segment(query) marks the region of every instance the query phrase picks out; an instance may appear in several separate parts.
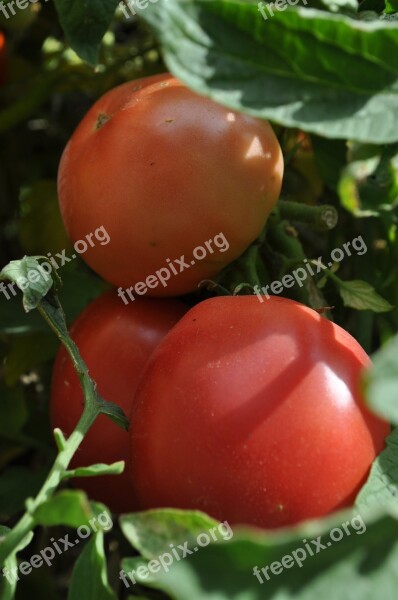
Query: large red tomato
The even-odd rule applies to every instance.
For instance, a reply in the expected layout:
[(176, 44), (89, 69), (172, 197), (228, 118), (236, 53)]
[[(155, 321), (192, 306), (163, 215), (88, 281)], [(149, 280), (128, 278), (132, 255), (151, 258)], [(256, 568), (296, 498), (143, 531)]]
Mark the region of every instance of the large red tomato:
[[(112, 290), (91, 303), (72, 326), (71, 335), (88, 367), (91, 377), (96, 381), (100, 395), (104, 398), (117, 404), (129, 415), (139, 377), (149, 357), (162, 338), (186, 311), (185, 305), (173, 300), (142, 299), (125, 306)], [(114, 510), (120, 512), (134, 509), (136, 505), (132, 489), (129, 462), (129, 435), (104, 415), (100, 415), (88, 433), (72, 462), (72, 467), (86, 466), (96, 463), (110, 463), (121, 460), (127, 460), (125, 472), (121, 475), (77, 479), (76, 483), (88, 492), (90, 497), (104, 502)], [(59, 351), (54, 367), (51, 402), (51, 418), (53, 427), (58, 427), (68, 436), (74, 429), (83, 410), (83, 396), (79, 380), (71, 362), (63, 347)]]
[[(155, 296), (177, 295), (194, 290), (202, 279), (211, 278), (227, 264), (239, 256), (261, 231), (279, 195), (283, 170), (283, 160), (279, 144), (269, 123), (230, 110), (195, 93), (169, 74), (163, 74), (127, 83), (110, 91), (91, 108), (78, 127), (67, 146), (61, 160), (58, 177), (60, 206), (67, 230), (74, 243), (103, 226), (110, 236), (110, 243), (87, 248), (84, 258), (93, 269), (113, 284), (127, 288), (141, 282), (146, 282), (147, 293)], [(169, 269), (170, 277), (163, 283), (152, 278), (161, 269)], [(182, 258), (184, 262), (174, 263), (175, 273), (169, 263)], [(218, 243), (211, 242), (219, 234)]]
[(347, 332), (304, 305), (285, 299), (273, 297), (261, 304), (255, 296), (216, 298), (203, 302), (189, 311), (160, 344), (150, 359), (135, 399), (131, 424), (132, 467), (141, 508), (170, 507), (200, 509), (221, 520), (272, 528), (327, 514), (334, 510), (351, 504), (364, 481), (374, 458), (382, 450), (390, 426), (366, 410), (360, 390), (360, 374), (370, 361), (365, 352)]

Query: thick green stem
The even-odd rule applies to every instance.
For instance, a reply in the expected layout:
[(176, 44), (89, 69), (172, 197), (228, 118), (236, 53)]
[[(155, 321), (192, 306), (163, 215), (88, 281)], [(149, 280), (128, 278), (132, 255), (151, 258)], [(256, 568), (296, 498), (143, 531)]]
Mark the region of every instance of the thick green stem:
[(331, 205), (311, 206), (292, 201), (283, 200), (278, 203), (278, 210), (281, 217), (283, 219), (311, 224), (316, 227), (325, 230), (329, 230), (334, 228), (338, 221), (338, 214), (336, 209)]
[(257, 263), (259, 252), (258, 245), (254, 244), (248, 248), (245, 254), (244, 266), (245, 276), (245, 280), (252, 286), (261, 286), (261, 281), (257, 269)]
[[(267, 274), (266, 265), (261, 262), (261, 251), (266, 235), (266, 228), (264, 228), (257, 239), (245, 252), (239, 260), (239, 263), (241, 267), (245, 286), (254, 287), (262, 285), (262, 277)], [(262, 270), (261, 275), (259, 270)]]
[(99, 413), (87, 405), (76, 428), (67, 441), (63, 450), (60, 451), (41, 489), (35, 499), (30, 499), (27, 503), (27, 510), (19, 521), (4, 539), (0, 546), (0, 565), (4, 565), (7, 558), (13, 554), (26, 536), (36, 525), (34, 514), (37, 508), (42, 504), (51, 498), (54, 491), (61, 482), (71, 460), (87, 432)]
[[(288, 272), (292, 265), (292, 260), (297, 264), (302, 264), (305, 258), (305, 254), (299, 239), (289, 230), (293, 227), (286, 221), (282, 221), (270, 227), (268, 236), (273, 248), (280, 254), (280, 259), (282, 262), (282, 267), (281, 274)], [(301, 287), (295, 290), (298, 300), (304, 303), (308, 303), (308, 294), (305, 288)]]
[(294, 233), (295, 231), (287, 221), (281, 221), (270, 228), (268, 237), (270, 242), (277, 250), (280, 253), (287, 259), (293, 259), (301, 263), (305, 258), (305, 254), (300, 241)]

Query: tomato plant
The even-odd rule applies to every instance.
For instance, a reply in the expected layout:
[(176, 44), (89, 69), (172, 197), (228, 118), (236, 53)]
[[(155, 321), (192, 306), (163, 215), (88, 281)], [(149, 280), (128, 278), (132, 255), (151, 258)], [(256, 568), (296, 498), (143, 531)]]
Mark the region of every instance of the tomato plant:
[[(0, 159), (0, 524), (0, 599), (101, 600), (131, 599), (306, 600), (312, 597), (395, 600), (398, 553), (398, 440), (396, 399), (398, 386), (398, 4), (396, 0), (312, 0), (269, 3), (243, 0), (93, 0), (89, 2), (5, 0), (0, 5)], [(129, 415), (139, 385), (139, 405)], [(124, 289), (109, 292), (109, 282)], [(140, 299), (145, 294), (170, 298)]]
[[(183, 304), (175, 300), (166, 300), (161, 303), (155, 299), (139, 300), (125, 306), (112, 289), (91, 303), (72, 326), (71, 335), (97, 384), (100, 395), (118, 405), (129, 415), (139, 378), (149, 357), (162, 338), (186, 311)], [(88, 492), (90, 496), (107, 504), (115, 511), (132, 511), (136, 506), (131, 482), (132, 476), (129, 465), (128, 434), (122, 431), (104, 415), (101, 415), (88, 433), (72, 463), (72, 468), (84, 467), (96, 463), (111, 463), (122, 460), (126, 461), (125, 473), (117, 477), (111, 476), (80, 478), (75, 482)], [(61, 429), (66, 436), (71, 434), (81, 415), (84, 397), (80, 382), (71, 360), (62, 346), (55, 362), (52, 383), (51, 406), (51, 418), (53, 426)]]
[[(111, 241), (106, 247), (89, 248), (83, 257), (92, 268), (113, 284), (127, 288), (167, 267), (167, 259), (186, 257), (188, 266), (170, 279), (166, 286), (149, 287), (148, 293), (155, 295), (177, 295), (194, 290), (201, 280), (212, 278), (226, 265), (239, 256), (260, 233), (279, 195), (283, 170), (283, 161), (279, 144), (269, 124), (230, 110), (194, 93), (168, 73), (127, 83), (110, 91), (91, 108), (73, 135), (64, 152), (59, 171), (59, 198), (65, 224), (72, 240), (76, 242), (101, 225), (108, 231)], [(208, 254), (205, 260), (191, 264), (193, 250), (221, 232), (229, 242), (229, 248), (223, 253)], [(140, 256), (140, 260), (128, 261), (127, 256)]]
[(367, 411), (360, 389), (360, 372), (370, 364), (367, 355), (349, 334), (311, 309), (287, 299), (272, 297), (262, 305), (255, 296), (244, 297), (222, 297), (208, 300), (192, 308), (156, 349), (142, 379), (132, 413), (131, 442), (134, 480), (141, 505), (145, 509), (170, 506), (203, 510), (219, 520), (273, 528), (324, 515), (351, 504), (367, 476), (372, 462), (384, 447), (389, 425)]

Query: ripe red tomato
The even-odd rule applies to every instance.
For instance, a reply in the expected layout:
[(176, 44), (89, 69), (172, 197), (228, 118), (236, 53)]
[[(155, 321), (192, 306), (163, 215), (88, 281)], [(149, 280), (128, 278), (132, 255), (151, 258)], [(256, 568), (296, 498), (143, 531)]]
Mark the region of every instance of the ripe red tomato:
[(6, 78), (6, 43), (4, 34), (0, 31), (0, 85), (4, 85)]
[(201, 303), (189, 311), (160, 344), (150, 359), (136, 395), (131, 424), (132, 468), (141, 508), (170, 507), (200, 509), (221, 520), (271, 528), (295, 523), (305, 519), (324, 515), (338, 508), (350, 505), (364, 482), (373, 460), (382, 449), (390, 426), (365, 409), (359, 382), (362, 369), (370, 364), (369, 358), (356, 341), (347, 332), (304, 305), (285, 299), (273, 297), (261, 304), (255, 296), (214, 298)]
[[(151, 281), (147, 293), (154, 296), (177, 295), (194, 290), (201, 280), (215, 276), (222, 268), (240, 255), (260, 233), (279, 195), (283, 171), (283, 159), (279, 144), (269, 123), (235, 112), (195, 93), (169, 74), (163, 74), (127, 83), (110, 91), (91, 108), (74, 133), (63, 154), (58, 175), (60, 207), (68, 233), (74, 243), (103, 225), (110, 237), (110, 243), (89, 248), (83, 257), (93, 269), (111, 283), (128, 288), (169, 266), (167, 259), (174, 261), (184, 255), (186, 263), (175, 265), (178, 274), (172, 274), (165, 285)], [(200, 252), (201, 258), (196, 258), (192, 253), (198, 246), (202, 247), (221, 232), (228, 242), (223, 250), (213, 244), (213, 252)]]
[[(138, 380), (150, 355), (163, 337), (187, 310), (181, 302), (172, 300), (141, 299), (125, 306), (112, 290), (94, 301), (79, 317), (71, 328), (71, 334), (85, 361), (102, 397), (121, 406), (128, 416), (130, 411)], [(109, 507), (118, 512), (133, 510), (136, 506), (131, 484), (131, 474), (129, 470), (129, 435), (104, 415), (100, 415), (88, 433), (72, 462), (72, 468), (99, 463), (110, 463), (126, 459), (126, 471), (121, 475), (76, 479), (78, 486), (87, 491), (90, 497), (106, 503)], [(84, 401), (78, 377), (63, 346), (58, 353), (53, 372), (51, 404), (51, 419), (53, 427), (59, 427), (67, 436), (71, 433), (80, 418)]]

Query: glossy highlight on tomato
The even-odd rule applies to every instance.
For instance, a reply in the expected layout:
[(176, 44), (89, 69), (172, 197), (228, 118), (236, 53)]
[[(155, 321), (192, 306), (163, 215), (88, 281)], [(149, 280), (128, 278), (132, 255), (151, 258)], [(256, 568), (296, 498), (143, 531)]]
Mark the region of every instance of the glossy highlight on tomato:
[(198, 304), (187, 313), (158, 346), (150, 360), (140, 384), (132, 412), (131, 435), (132, 470), (141, 508), (172, 507), (203, 510), (219, 520), (268, 528), (274, 528), (325, 515), (337, 509), (351, 505), (368, 474), (371, 463), (384, 446), (390, 427), (366, 408), (361, 392), (360, 377), (371, 360), (354, 338), (341, 328), (307, 307), (291, 300), (275, 297), (261, 303), (255, 296), (214, 298)]
[[(187, 309), (183, 304), (176, 300), (139, 299), (127, 306), (122, 303), (115, 292), (111, 290), (92, 302), (78, 318), (71, 328), (71, 336), (77, 345), (101, 396), (121, 407), (129, 415), (138, 381), (150, 356), (157, 345), (173, 325), (183, 316)], [(137, 508), (131, 481), (129, 458), (129, 435), (104, 415), (100, 415), (88, 433), (72, 461), (71, 467), (75, 468), (98, 463), (108, 464), (122, 460), (126, 461), (125, 473), (118, 475), (75, 479), (76, 485), (86, 491), (90, 497), (103, 502), (116, 512), (128, 511)], [(84, 400), (78, 377), (63, 346), (59, 351), (53, 370), (51, 401), (51, 417), (52, 425), (61, 429), (65, 435), (71, 434), (81, 416)]]
[(279, 196), (283, 172), (283, 157), (278, 141), (269, 123), (231, 110), (195, 93), (178, 80), (167, 73), (129, 82), (113, 89), (96, 102), (83, 119), (70, 140), (62, 156), (58, 177), (60, 207), (69, 236), (74, 243), (102, 225), (111, 237), (109, 245), (90, 247), (83, 257), (92, 268), (110, 283), (127, 288), (144, 280), (166, 265), (167, 259), (174, 260), (184, 255), (190, 264), (194, 249), (221, 233), (228, 240), (228, 251), (212, 253), (169, 280), (167, 285), (148, 290), (148, 294), (174, 296), (195, 290), (202, 279), (212, 278), (237, 257), (258, 237)]

